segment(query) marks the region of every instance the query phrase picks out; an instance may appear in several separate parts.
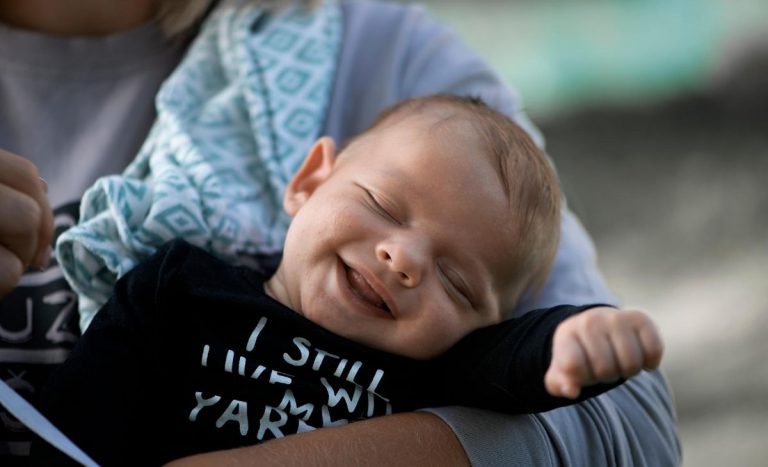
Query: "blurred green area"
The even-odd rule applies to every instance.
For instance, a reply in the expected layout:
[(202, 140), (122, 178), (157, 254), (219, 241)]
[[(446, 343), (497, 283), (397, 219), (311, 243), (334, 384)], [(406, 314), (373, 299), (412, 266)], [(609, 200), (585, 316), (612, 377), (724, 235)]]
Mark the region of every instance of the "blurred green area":
[(420, 0), (429, 10), (452, 26), (468, 44), (493, 64), (505, 80), (514, 85), (524, 97), (528, 113), (534, 117), (548, 116), (587, 105), (625, 104), (642, 103), (705, 87), (739, 49), (760, 42), (768, 45), (768, 0), (624, 0), (536, 1), (492, 0), (478, 1)]

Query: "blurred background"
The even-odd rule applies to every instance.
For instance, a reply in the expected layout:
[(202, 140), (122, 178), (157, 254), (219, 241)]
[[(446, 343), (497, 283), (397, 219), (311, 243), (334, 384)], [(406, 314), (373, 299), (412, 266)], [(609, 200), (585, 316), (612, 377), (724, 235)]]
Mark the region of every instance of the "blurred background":
[(547, 149), (557, 165), (569, 202), (596, 240), (600, 264), (612, 288), (627, 306), (642, 307), (654, 316), (666, 340), (667, 351), (663, 365), (676, 399), (685, 466), (768, 466), (768, 196), (768, 0), (662, 0), (480, 1), (420, 0), (434, 14), (447, 22), (523, 96), (527, 112), (546, 135)]

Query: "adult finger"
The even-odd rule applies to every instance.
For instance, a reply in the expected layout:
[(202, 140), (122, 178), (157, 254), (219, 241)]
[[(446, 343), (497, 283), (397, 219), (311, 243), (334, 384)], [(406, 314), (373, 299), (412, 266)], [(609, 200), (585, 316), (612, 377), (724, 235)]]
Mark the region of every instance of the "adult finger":
[(16, 255), (7, 249), (0, 245), (0, 298), (15, 288), (24, 271), (22, 263)]
[(38, 179), (43, 191), (43, 196), (41, 200), (41, 215), (38, 233), (38, 241), (35, 258), (32, 264), (38, 268), (42, 269), (47, 267), (50, 261), (53, 236), (54, 234), (54, 223), (53, 214), (48, 197), (48, 184), (41, 176)]
[(7, 249), (19, 259), (23, 267), (28, 266), (35, 258), (40, 217), (40, 208), (32, 198), (5, 185), (0, 185), (0, 244)]
[[(53, 236), (53, 217), (47, 197), (47, 184), (39, 177), (37, 169), (30, 161), (6, 151), (0, 150), (0, 185), (9, 188), (0, 195), (6, 202), (6, 207), (23, 209), (12, 213), (4, 212), (0, 218), (1, 223), (0, 230), (10, 230), (12, 234), (18, 229), (24, 228), (27, 236), (24, 240), (17, 240), (33, 247), (33, 255), (29, 259), (21, 258), (25, 267), (30, 264), (39, 267), (44, 267), (48, 264), (50, 244)], [(24, 198), (25, 196), (32, 199), (38, 208), (32, 208)], [(28, 225), (31, 220), (36, 224), (33, 228)], [(15, 246), (10, 249), (15, 252)]]

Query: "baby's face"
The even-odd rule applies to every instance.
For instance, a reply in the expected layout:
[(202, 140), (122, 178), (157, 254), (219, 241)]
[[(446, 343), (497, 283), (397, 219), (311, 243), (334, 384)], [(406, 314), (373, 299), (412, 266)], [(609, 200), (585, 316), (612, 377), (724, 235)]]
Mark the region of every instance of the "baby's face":
[[(414, 358), (429, 358), (439, 355), (471, 331), (502, 320), (499, 298), (504, 281), (508, 279), (510, 255), (514, 247), (505, 233), (512, 218), (504, 188), (488, 157), (477, 152), (478, 145), (471, 134), (450, 136), (448, 131), (434, 132), (430, 122), (423, 117), (410, 117), (401, 123), (379, 130), (353, 143), (339, 158), (322, 159), (317, 144), (291, 185), (286, 196), (286, 209), (294, 218), (287, 233), (283, 261), (266, 288), (270, 295), (328, 330), (374, 348)], [(325, 140), (326, 152), (333, 146)]]

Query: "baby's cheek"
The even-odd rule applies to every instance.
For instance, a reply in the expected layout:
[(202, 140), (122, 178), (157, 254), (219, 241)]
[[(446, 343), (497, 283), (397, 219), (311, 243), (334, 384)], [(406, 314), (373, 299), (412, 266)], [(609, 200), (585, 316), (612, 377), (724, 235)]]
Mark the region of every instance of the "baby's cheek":
[(344, 206), (339, 209), (331, 213), (330, 224), (336, 232), (342, 232), (356, 224), (357, 220), (356, 209), (351, 206)]
[(375, 231), (376, 222), (371, 218), (372, 216), (362, 208), (354, 205), (345, 205), (334, 211), (330, 215), (329, 223), (330, 233), (335, 239), (346, 239), (367, 234)]
[[(443, 307), (442, 309), (434, 310), (430, 319), (425, 321), (422, 331), (424, 342), (429, 342), (440, 354), (455, 344), (474, 329), (470, 324), (460, 318), (455, 310), (448, 308)], [(446, 309), (450, 309), (450, 312), (446, 312)]]

